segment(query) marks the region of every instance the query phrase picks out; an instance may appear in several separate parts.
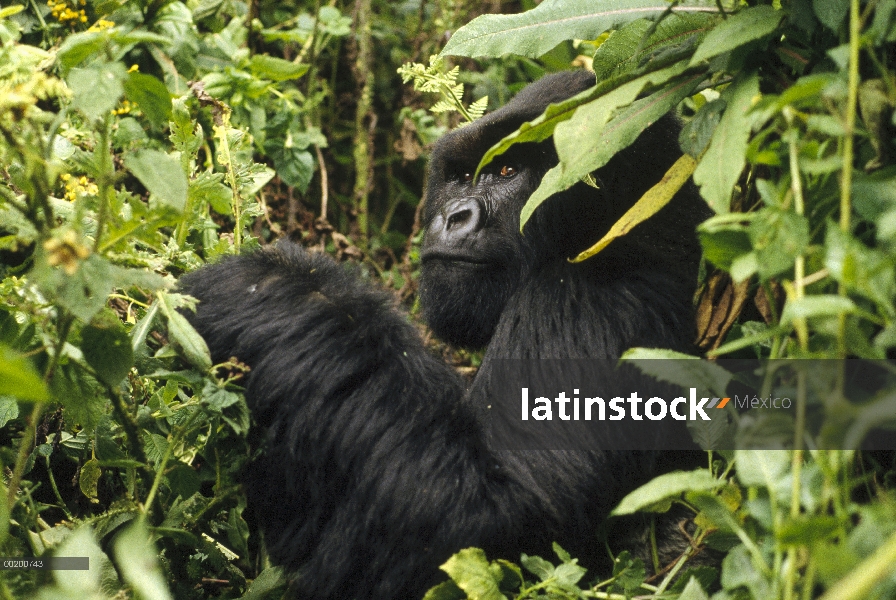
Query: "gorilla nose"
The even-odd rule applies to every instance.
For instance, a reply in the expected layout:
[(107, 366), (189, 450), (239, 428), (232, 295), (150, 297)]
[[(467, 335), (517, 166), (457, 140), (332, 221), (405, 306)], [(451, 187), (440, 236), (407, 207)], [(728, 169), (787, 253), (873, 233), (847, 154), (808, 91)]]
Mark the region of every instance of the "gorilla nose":
[(484, 211), (479, 200), (475, 198), (464, 198), (446, 206), (439, 218), (442, 231), (436, 233), (446, 242), (457, 242), (482, 228)]

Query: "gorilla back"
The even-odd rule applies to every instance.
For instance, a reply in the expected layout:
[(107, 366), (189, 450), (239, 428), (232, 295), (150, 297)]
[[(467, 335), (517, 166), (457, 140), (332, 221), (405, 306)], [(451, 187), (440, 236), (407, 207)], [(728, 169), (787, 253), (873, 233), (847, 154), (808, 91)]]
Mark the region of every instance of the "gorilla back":
[(286, 243), (202, 269), (183, 278), (182, 289), (201, 300), (192, 322), (206, 339), (216, 362), (235, 355), (252, 367), (245, 393), (255, 420), (266, 431), (262, 454), (247, 475), (247, 494), (258, 515), (272, 559), (292, 572), (298, 598), (415, 598), (440, 579), (438, 567), (455, 551), (471, 546), (483, 547), (491, 557), (518, 558), (521, 552), (546, 554), (554, 540), (587, 562), (602, 554), (593, 533), (620, 497), (664, 468), (654, 452), (618, 452), (608, 431), (601, 453), (507, 453), (494, 448), (493, 433), (512, 435), (514, 424), (492, 415), (488, 432), (485, 418), (492, 361), (501, 358), (615, 358), (632, 345), (687, 349), (693, 336), (692, 296), (700, 252), (692, 232), (706, 211), (692, 187), (685, 190), (663, 211), (590, 261), (575, 266), (565, 260), (595, 241), (677, 159), (677, 124), (669, 118), (658, 122), (596, 175), (600, 189), (581, 184), (548, 200), (519, 234), (519, 210), (556, 159), (551, 142), (523, 145), (500, 157), (474, 184), (470, 176), (486, 148), (554, 103), (594, 85), (590, 73), (570, 72), (550, 76), (526, 88), (507, 106), (442, 138), (433, 152), (426, 198), (421, 299), (426, 319), (438, 336), (457, 345), (487, 348), (480, 372), (470, 386), (427, 350), (390, 295), (364, 284), (329, 258)]

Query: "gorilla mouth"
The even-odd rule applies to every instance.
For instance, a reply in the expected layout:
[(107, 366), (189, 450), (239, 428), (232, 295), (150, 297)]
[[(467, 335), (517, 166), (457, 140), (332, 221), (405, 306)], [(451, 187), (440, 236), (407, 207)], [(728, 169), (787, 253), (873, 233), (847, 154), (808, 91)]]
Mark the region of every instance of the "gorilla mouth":
[(437, 261), (453, 263), (464, 263), (474, 265), (486, 265), (489, 261), (477, 257), (473, 255), (456, 252), (434, 251), (426, 251), (421, 256), (421, 262), (425, 264), (433, 261)]

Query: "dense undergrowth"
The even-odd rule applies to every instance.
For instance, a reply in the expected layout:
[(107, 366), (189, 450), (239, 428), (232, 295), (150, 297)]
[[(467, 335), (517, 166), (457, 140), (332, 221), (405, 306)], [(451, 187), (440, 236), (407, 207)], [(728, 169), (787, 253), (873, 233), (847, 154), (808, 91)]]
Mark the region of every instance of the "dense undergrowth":
[[(419, 232), (415, 219), (427, 145), (460, 118), (423, 109), (439, 100), (401, 86), (397, 67), (439, 53), (466, 68), (460, 76), (474, 96), (500, 106), (524, 82), (574, 63), (595, 70), (599, 86), (562, 104), (497, 146), (486, 161), (511, 144), (554, 137), (560, 160), (524, 209), (524, 221), (547, 196), (586, 178), (665, 111), (678, 110), (689, 123), (681, 137), (682, 156), (666, 181), (625, 217), (620, 229), (650, 217), (690, 175), (716, 214), (698, 229), (706, 259), (697, 309), (701, 350), (714, 357), (887, 359), (896, 349), (896, 0), (713, 1), (565, 0), (486, 6), (522, 15), (485, 15), (463, 26), (484, 7), (460, 2), (301, 2), (52, 0), (45, 6), (32, 2), (0, 7), (0, 460), (4, 469), (0, 503), (0, 555), (12, 557), (90, 556), (91, 571), (0, 570), (2, 598), (277, 598), (283, 589), (282, 575), (268, 564), (240, 487), (239, 470), (250, 458), (250, 418), (239, 387), (245, 368), (237, 362), (213, 366), (203, 343), (178, 311), (192, 300), (173, 291), (176, 277), (224, 254), (244, 252), (285, 235), (365, 266), (364, 274), (390, 287), (413, 309)], [(728, 421), (724, 429), (694, 432), (705, 448), (751, 428), (778, 431), (781, 451), (708, 451), (707, 470), (665, 476), (629, 497), (617, 512), (664, 511), (674, 502), (694, 512), (693, 548), (648, 580), (643, 563), (622, 552), (607, 578), (586, 572), (558, 546), (557, 557), (486, 557), (476, 549), (463, 550), (442, 567), (452, 579), (429, 593), (431, 598), (815, 598), (896, 598), (896, 507), (893, 454), (860, 455), (843, 440), (875, 427), (891, 438), (896, 402), (890, 373), (872, 396), (851, 399), (835, 366), (822, 393), (797, 374), (792, 397), (803, 409), (792, 423)], [(721, 569), (689, 567), (688, 558), (706, 545), (724, 553)], [(614, 231), (578, 259), (585, 260), (611, 242)], [(803, 436), (805, 414), (818, 427)], [(468, 369), (476, 356), (454, 355)]]

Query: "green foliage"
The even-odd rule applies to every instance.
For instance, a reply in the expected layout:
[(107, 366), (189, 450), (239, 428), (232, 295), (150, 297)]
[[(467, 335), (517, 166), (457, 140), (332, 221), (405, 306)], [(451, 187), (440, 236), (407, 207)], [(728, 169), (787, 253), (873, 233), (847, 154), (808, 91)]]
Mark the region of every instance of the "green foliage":
[(439, 93), (443, 98), (429, 109), (434, 115), (449, 112), (459, 112), (468, 122), (472, 122), (483, 115), (488, 105), (488, 97), (484, 96), (468, 106), (464, 106), (462, 99), (464, 94), (464, 83), (456, 83), (461, 68), (457, 65), (449, 71), (445, 71), (444, 61), (437, 56), (432, 55), (429, 66), (418, 63), (406, 63), (396, 71), (401, 75), (404, 84), (413, 81), (415, 91)]
[[(577, 2), (547, 0), (522, 15), (484, 15), (456, 32), (442, 54), (466, 56), (540, 55), (566, 40), (586, 39), (598, 84), (593, 88), (553, 106), (487, 151), (480, 168), (517, 143), (544, 141), (552, 135), (560, 162), (544, 179), (521, 213), (522, 224), (553, 194), (586, 179), (666, 112), (676, 111), (687, 120), (679, 141), (703, 197), (716, 214), (698, 229), (709, 266), (726, 271), (748, 298), (755, 294), (765, 322), (746, 321), (731, 327), (710, 354), (766, 358), (886, 358), (896, 349), (896, 250), (892, 191), (896, 188), (896, 75), (892, 64), (896, 2), (862, 5), (857, 1), (714, 3)], [(853, 450), (805, 450), (806, 445), (853, 449), (872, 428), (891, 429), (895, 381), (887, 376), (883, 391), (848, 398), (842, 363), (793, 363), (757, 374), (764, 394), (774, 394), (783, 384), (800, 407), (797, 422), (747, 414), (692, 427), (692, 436), (706, 448), (727, 447), (735, 440), (781, 446), (781, 451), (744, 450), (709, 453), (709, 469), (660, 476), (626, 497), (614, 513), (665, 512), (673, 505), (689, 507), (695, 517), (691, 548), (671, 564), (653, 563), (658, 576), (647, 580), (644, 566), (623, 552), (617, 556), (614, 579), (558, 593), (554, 597), (781, 598), (891, 598), (895, 592), (896, 531), (879, 516), (892, 514), (892, 464), (877, 464)], [(721, 397), (738, 377), (721, 366), (663, 350), (631, 349), (624, 358), (649, 375), (686, 387), (697, 385)], [(668, 174), (581, 259), (599, 251), (657, 211), (681, 184)], [(686, 568), (691, 556), (704, 545), (725, 552), (720, 576)], [(524, 582), (508, 597), (535, 597)], [(538, 559), (535, 574), (546, 574), (550, 565)], [(523, 564), (532, 572), (533, 559), (524, 556)]]

